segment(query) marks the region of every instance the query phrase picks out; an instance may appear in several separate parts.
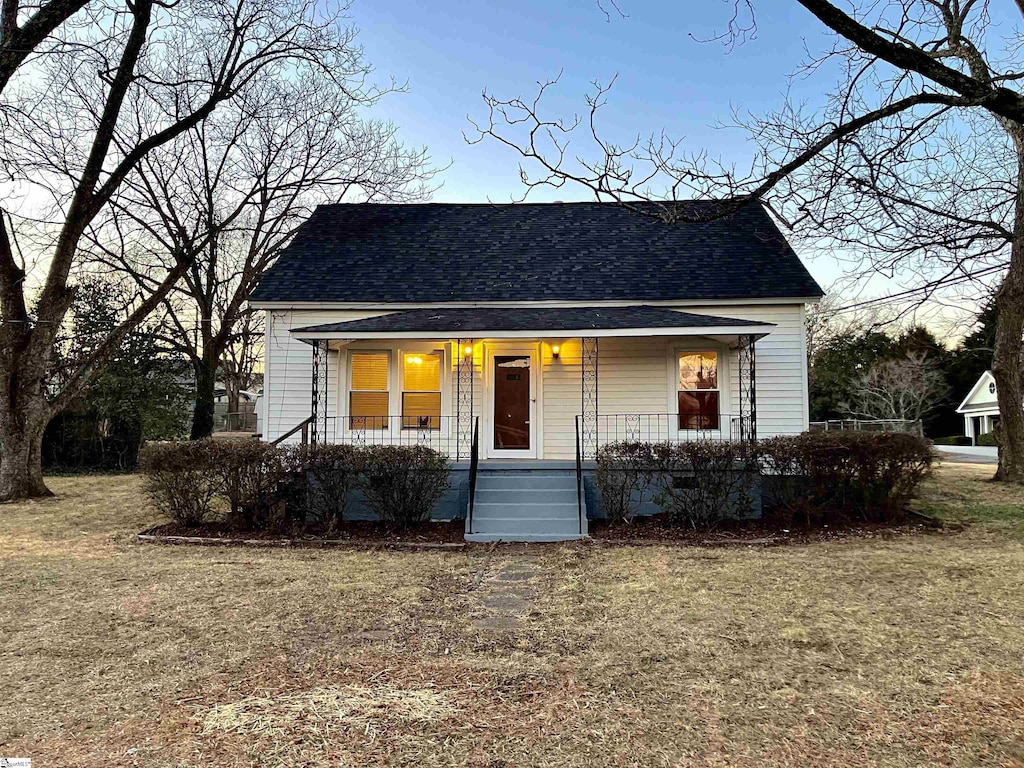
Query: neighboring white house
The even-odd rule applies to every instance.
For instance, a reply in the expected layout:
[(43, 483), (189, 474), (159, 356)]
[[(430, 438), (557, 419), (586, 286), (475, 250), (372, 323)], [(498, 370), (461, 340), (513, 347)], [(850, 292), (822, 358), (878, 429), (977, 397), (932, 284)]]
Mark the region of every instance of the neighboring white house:
[(991, 433), (999, 418), (999, 408), (997, 400), (997, 386), (991, 371), (985, 371), (957, 409), (957, 413), (963, 414), (964, 420), (964, 434), (975, 442), (982, 435)]
[[(319, 207), (257, 287), (250, 304), (266, 313), (266, 359), (261, 424), (264, 439), (276, 440), (303, 425), (314, 441), (430, 444), (462, 463), (474, 457), (491, 468), (513, 459), (521, 466), (550, 466), (594, 458), (599, 445), (615, 440), (747, 439), (803, 432), (808, 425), (805, 307), (823, 294), (763, 208), (751, 205), (730, 216), (702, 223), (668, 223), (609, 202), (554, 204), (344, 204)], [(688, 203), (696, 214), (710, 213), (713, 203)]]

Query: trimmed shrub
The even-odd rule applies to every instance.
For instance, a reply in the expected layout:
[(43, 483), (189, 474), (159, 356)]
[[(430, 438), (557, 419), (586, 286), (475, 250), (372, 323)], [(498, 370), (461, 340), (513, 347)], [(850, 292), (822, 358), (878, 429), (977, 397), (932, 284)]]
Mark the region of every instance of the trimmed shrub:
[(638, 512), (644, 494), (651, 485), (654, 465), (654, 456), (651, 443), (622, 441), (604, 445), (599, 448), (596, 459), (595, 481), (600, 492), (602, 507), (609, 523), (629, 522)]
[(657, 471), (656, 480), (658, 490), (655, 500), (663, 510), (665, 524), (672, 527), (712, 528), (724, 520), (748, 515), (753, 503), (752, 492), (756, 480), (757, 466), (751, 464), (748, 447), (740, 443), (728, 441), (691, 441), (678, 443), (661, 443), (651, 446)]
[(284, 523), (285, 505), (276, 499), (275, 491), (279, 482), (285, 477), (286, 471), (283, 452), (275, 446), (256, 440), (214, 440), (212, 471), (219, 479), (218, 492), (228, 504), (227, 523), (233, 527), (245, 530), (257, 530)]
[(139, 466), (146, 478), (146, 489), (156, 505), (173, 516), (174, 520), (181, 525), (189, 527), (198, 526), (209, 520), (213, 512), (212, 502), (220, 489), (220, 478), (214, 471), (216, 445), (212, 439), (192, 442), (160, 442), (146, 443), (140, 451)]
[(996, 447), (997, 445), (994, 433), (990, 432), (981, 435), (977, 437), (977, 446)]
[(932, 455), (928, 440), (906, 433), (870, 433), (837, 431), (808, 433), (796, 436), (770, 438), (760, 443), (758, 452), (767, 504), (775, 515), (810, 526), (849, 520), (873, 522), (893, 522), (904, 518), (907, 505), (931, 467)]
[(441, 453), (426, 446), (414, 445), (371, 445), (360, 449), (362, 485), (369, 506), (382, 519), (405, 527), (425, 521), (429, 517), (431, 509), (449, 487), (450, 463)]
[(351, 445), (329, 444), (295, 446), (285, 452), (285, 462), (294, 493), (291, 506), (299, 508), (290, 512), (296, 522), (321, 524), (331, 532), (343, 521), (351, 490), (358, 484), (361, 459), (359, 451)]

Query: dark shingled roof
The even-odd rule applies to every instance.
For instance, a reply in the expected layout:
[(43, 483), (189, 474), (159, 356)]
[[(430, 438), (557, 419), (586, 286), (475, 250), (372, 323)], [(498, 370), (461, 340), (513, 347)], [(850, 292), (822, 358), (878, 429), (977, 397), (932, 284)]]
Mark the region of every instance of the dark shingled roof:
[(647, 306), (627, 307), (478, 308), (422, 309), (395, 312), (375, 317), (296, 329), (291, 332), (299, 336), (315, 333), (385, 332), (556, 331), (599, 329), (666, 328), (761, 327), (767, 332), (773, 324), (682, 312)]
[[(821, 296), (821, 290), (762, 207), (752, 204), (729, 216), (708, 222), (667, 224), (612, 203), (559, 203), (551, 204), (342, 204), (319, 206), (275, 264), (264, 276), (250, 299), (257, 302), (329, 302), (422, 303), (468, 301), (631, 301), (796, 298)], [(693, 210), (709, 209), (716, 204), (692, 202)]]

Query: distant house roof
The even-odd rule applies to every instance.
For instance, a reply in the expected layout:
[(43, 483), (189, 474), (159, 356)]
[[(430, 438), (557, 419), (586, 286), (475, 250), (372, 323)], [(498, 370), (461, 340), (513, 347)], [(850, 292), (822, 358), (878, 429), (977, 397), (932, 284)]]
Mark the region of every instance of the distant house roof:
[(996, 384), (992, 371), (985, 371), (974, 385), (956, 410), (959, 413), (982, 410), (998, 410), (998, 401), (996, 393)]
[(318, 338), (326, 334), (341, 337), (383, 333), (430, 333), (448, 337), (475, 336), (484, 333), (517, 332), (540, 332), (555, 333), (665, 329), (699, 329), (706, 332), (766, 334), (775, 326), (767, 323), (682, 312), (650, 306), (626, 307), (468, 308), (406, 310), (374, 317), (307, 327), (292, 330), (293, 335), (300, 338)]
[[(612, 203), (569, 203), (561, 204), (343, 204), (319, 206), (275, 264), (265, 275), (250, 300), (254, 302), (337, 302), (420, 303), (482, 301), (635, 301), (794, 298), (818, 297), (823, 293), (762, 207), (752, 204), (729, 216), (704, 223), (666, 223)], [(694, 212), (710, 211), (715, 203), (687, 202)]]

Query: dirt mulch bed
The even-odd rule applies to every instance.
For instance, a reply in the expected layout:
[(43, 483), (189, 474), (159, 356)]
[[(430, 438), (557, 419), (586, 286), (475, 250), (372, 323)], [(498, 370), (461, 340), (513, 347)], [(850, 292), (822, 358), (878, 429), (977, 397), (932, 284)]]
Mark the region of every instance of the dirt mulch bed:
[(638, 517), (631, 522), (612, 525), (603, 520), (591, 520), (589, 531), (591, 538), (598, 543), (626, 545), (650, 545), (655, 544), (710, 547), (719, 546), (758, 546), (763, 547), (856, 539), (874, 539), (935, 532), (939, 530), (961, 530), (962, 526), (945, 524), (935, 519), (919, 515), (913, 515), (902, 523), (859, 523), (828, 526), (821, 528), (780, 528), (778, 524), (767, 520), (736, 521), (723, 523), (712, 531), (666, 527), (657, 516)]
[(430, 522), (411, 528), (400, 528), (388, 523), (373, 521), (347, 521), (341, 529), (329, 532), (313, 530), (291, 537), (273, 531), (237, 531), (220, 524), (209, 524), (197, 527), (186, 527), (174, 522), (159, 525), (138, 534), (137, 539), (147, 542), (183, 544), (311, 547), (332, 546), (416, 548), (464, 548), (464, 520)]
[[(784, 528), (769, 520), (736, 521), (723, 523), (712, 531), (665, 527), (658, 516), (640, 517), (627, 524), (610, 525), (604, 520), (589, 520), (589, 532), (592, 544), (628, 546), (663, 545), (708, 547), (769, 547), (855, 539), (875, 539), (962, 529), (963, 525), (946, 523), (921, 515), (913, 515), (901, 524), (862, 523), (830, 526), (818, 529)], [(289, 537), (278, 532), (232, 530), (220, 523), (189, 528), (172, 522), (157, 526), (137, 534), (137, 540), (148, 543), (210, 545), (240, 545), (270, 547), (331, 547), (417, 549), (461, 549), (473, 546), (464, 541), (464, 520), (429, 522), (413, 528), (402, 529), (384, 522), (368, 521), (348, 521), (341, 530), (332, 531), (307, 531), (298, 536)], [(481, 544), (491, 549), (524, 546), (513, 542)]]

